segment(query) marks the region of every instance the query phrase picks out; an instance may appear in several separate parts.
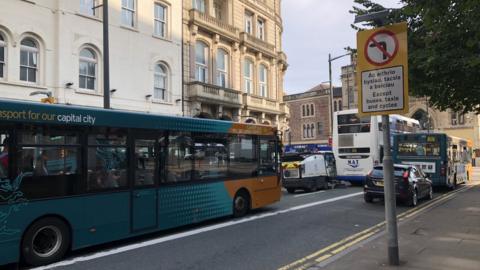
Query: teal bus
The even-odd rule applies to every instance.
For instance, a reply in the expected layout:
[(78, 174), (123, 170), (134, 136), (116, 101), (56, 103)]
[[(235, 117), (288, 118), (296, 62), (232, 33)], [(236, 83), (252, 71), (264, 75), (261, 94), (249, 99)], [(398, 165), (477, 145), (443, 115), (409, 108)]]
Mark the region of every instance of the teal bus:
[(167, 116), (56, 104), (52, 105), (15, 101), (0, 101), (0, 265), (22, 261), (29, 265), (45, 265), (61, 259), (68, 251), (148, 233), (200, 222), (210, 219), (231, 215), (237, 217), (245, 215), (249, 210), (265, 206), (280, 200), (281, 186), (278, 169), (278, 140), (275, 127), (245, 124), (214, 120)]
[(425, 173), (429, 174), (431, 180), (434, 186), (442, 186), (454, 189), (458, 184), (465, 183), (468, 179), (471, 172), (472, 142), (469, 140), (455, 137), (442, 133), (419, 133), (415, 134), (404, 134), (394, 135), (393, 154), (394, 163), (415, 165), (421, 168)]

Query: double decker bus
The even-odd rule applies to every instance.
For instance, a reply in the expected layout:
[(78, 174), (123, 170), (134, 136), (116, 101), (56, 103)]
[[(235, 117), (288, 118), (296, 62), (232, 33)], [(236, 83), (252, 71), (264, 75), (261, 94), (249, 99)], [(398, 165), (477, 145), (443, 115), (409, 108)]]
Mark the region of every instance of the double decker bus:
[(278, 141), (276, 131), (273, 127), (235, 123), (224, 121), (178, 117), (60, 105), (52, 105), (13, 101), (0, 101), (0, 265), (17, 262), (21, 258), (29, 265), (44, 265), (61, 259), (68, 250), (73, 250), (165, 229), (173, 228), (223, 216), (243, 216), (251, 209), (262, 207), (279, 201), (281, 196), (281, 185), (278, 170)]
[(394, 162), (399, 163), (415, 165), (422, 168), (424, 172), (428, 173), (434, 186), (442, 186), (454, 189), (457, 185), (468, 181), (472, 168), (472, 150), (473, 144), (471, 140), (456, 137), (441, 133), (423, 133), (419, 134), (412, 134), (398, 135), (394, 136), (393, 153)]
[[(383, 146), (382, 123), (381, 116), (375, 116), (359, 117), (357, 108), (350, 110), (345, 110), (334, 113), (333, 130), (333, 151), (335, 156), (337, 168), (337, 179), (357, 184), (362, 184), (365, 180), (367, 175), (374, 165), (380, 165), (383, 159)], [(393, 141), (393, 135), (415, 132), (419, 129), (419, 121), (399, 115), (390, 115), (390, 119), (391, 141)]]

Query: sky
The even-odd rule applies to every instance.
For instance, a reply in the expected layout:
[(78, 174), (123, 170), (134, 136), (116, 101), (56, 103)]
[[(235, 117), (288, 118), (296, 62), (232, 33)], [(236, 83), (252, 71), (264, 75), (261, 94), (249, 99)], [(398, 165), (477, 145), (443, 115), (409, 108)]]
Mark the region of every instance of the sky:
[[(329, 78), (328, 69), (328, 54), (332, 53), (332, 58), (347, 53), (344, 48), (349, 46), (355, 49), (356, 45), (356, 32), (350, 26), (354, 19), (354, 15), (349, 13), (353, 5), (353, 0), (282, 0), (282, 14), (284, 30), (283, 35), (283, 49), (287, 56), (288, 67), (285, 78), (285, 91), (289, 94), (303, 92), (323, 82), (328, 82)], [(344, 57), (332, 62), (332, 79), (334, 86), (341, 86), (340, 76), (341, 72), (341, 67), (349, 64), (349, 57)], [(388, 8), (400, 8), (399, 0), (376, 0), (376, 2)]]

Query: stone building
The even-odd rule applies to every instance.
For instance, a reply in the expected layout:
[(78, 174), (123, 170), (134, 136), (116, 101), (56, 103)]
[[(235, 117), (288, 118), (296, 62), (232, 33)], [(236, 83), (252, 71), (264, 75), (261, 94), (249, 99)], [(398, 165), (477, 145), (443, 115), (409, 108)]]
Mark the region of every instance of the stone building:
[[(0, 5), (0, 94), (2, 98), (29, 100), (39, 100), (40, 96), (29, 96), (32, 91), (50, 91), (59, 103), (73, 104), (89, 106), (103, 106), (103, 23), (101, 1), (97, 0), (40, 0), (19, 1), (15, 0), (2, 0)], [(118, 109), (144, 111), (181, 115), (182, 64), (181, 36), (182, 7), (180, 1), (164, 0), (157, 1), (133, 0), (131, 1), (109, 1), (110, 75), (111, 108)]]
[(343, 99), (344, 109), (353, 109), (357, 108), (358, 102), (358, 90), (356, 84), (356, 71), (355, 73), (356, 65), (356, 55), (350, 55), (350, 64), (345, 66), (341, 66), (341, 71), (342, 93)]
[(284, 96), (284, 100), (290, 108), (290, 118), (289, 131), (284, 135), (288, 138), (286, 143), (292, 145), (305, 144), (328, 144), (331, 135), (330, 130), (330, 108), (329, 104), (330, 100), (329, 91), (329, 84), (320, 84), (303, 93), (288, 95)]
[(240, 122), (256, 123), (274, 125), (285, 129), (288, 116), (288, 109), (283, 102), (283, 87), (284, 75), (287, 67), (286, 56), (282, 50), (282, 35), (283, 31), (279, 0), (183, 0), (183, 33), (185, 110), (188, 115), (211, 118), (230, 119)]

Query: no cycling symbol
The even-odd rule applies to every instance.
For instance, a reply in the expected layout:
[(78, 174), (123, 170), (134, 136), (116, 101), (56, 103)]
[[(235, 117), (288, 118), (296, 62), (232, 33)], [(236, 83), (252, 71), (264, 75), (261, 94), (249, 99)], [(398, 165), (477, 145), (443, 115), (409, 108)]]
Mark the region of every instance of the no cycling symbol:
[(399, 45), (398, 39), (394, 33), (388, 30), (381, 30), (376, 32), (375, 32), (368, 38), (364, 48), (364, 52), (366, 60), (371, 64), (377, 66), (382, 66), (387, 64), (391, 62), (395, 57), (398, 51)]

